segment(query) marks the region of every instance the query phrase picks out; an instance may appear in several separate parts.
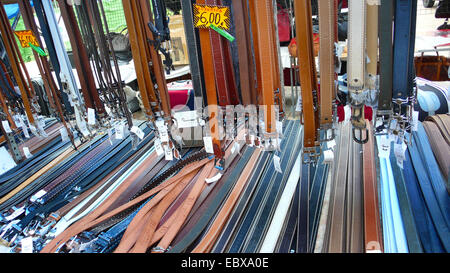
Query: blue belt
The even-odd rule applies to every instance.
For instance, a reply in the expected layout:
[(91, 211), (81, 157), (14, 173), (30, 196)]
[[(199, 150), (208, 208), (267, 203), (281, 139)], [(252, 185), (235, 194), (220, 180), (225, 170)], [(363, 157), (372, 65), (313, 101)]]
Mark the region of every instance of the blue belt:
[(448, 215), (443, 214), (443, 209), (441, 206), (437, 193), (435, 193), (435, 185), (439, 188), (438, 181), (436, 184), (436, 177), (441, 177), (440, 171), (436, 172), (431, 177), (425, 165), (436, 163), (430, 147), (428, 151), (423, 151), (419, 146), (421, 145), (420, 140), (417, 136), (421, 130), (423, 135), (423, 127), (419, 122), (419, 132), (413, 132), (414, 140), (413, 138), (414, 145), (410, 145), (408, 149), (410, 156), (411, 156), (414, 169), (417, 176), (421, 191), (437, 232), (443, 245), (448, 253), (450, 250), (450, 230), (447, 221)]
[(428, 253), (439, 253), (446, 252), (442, 244), (434, 224), (419, 185), (418, 179), (412, 164), (412, 159), (408, 150), (405, 154), (406, 158), (403, 171), (405, 177), (407, 177), (405, 183), (410, 199), (411, 209), (412, 209), (419, 237), (424, 251)]

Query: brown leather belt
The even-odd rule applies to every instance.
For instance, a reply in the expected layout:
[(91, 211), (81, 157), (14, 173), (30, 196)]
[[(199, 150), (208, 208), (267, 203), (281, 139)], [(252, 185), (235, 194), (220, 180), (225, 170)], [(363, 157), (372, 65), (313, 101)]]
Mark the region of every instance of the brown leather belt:
[(383, 241), (381, 236), (381, 227), (379, 209), (378, 194), (377, 177), (375, 163), (374, 161), (376, 157), (374, 149), (374, 145), (373, 127), (371, 123), (366, 120), (368, 128), (368, 142), (363, 145), (363, 174), (364, 208), (364, 252), (379, 251), (383, 251)]
[(337, 16), (334, 2), (328, 1), (318, 1), (319, 19), (319, 44), (320, 84), (320, 121), (321, 129), (331, 129), (333, 122), (333, 101), (335, 97), (335, 58), (335, 27), (337, 20)]
[(265, 107), (264, 111), (265, 131), (266, 137), (269, 137), (276, 132), (276, 120), (274, 108), (275, 103), (274, 98), (274, 86), (276, 86), (276, 71), (274, 71), (274, 49), (273, 34), (272, 30), (273, 18), (271, 12), (272, 1), (268, 0), (262, 0), (258, 1), (250, 1), (251, 16), (252, 20), (254, 44), (255, 51), (256, 69), (258, 77), (258, 91), (260, 95), (259, 104)]
[(450, 169), (450, 146), (446, 142), (437, 124), (431, 121), (425, 121), (422, 123), (424, 127), (426, 132), (432, 149), (442, 173), (447, 180)]
[(256, 105), (256, 85), (254, 73), (254, 68), (252, 54), (251, 34), (250, 33), (249, 10), (247, 1), (232, 1), (233, 9), (233, 16), (235, 27), (236, 42), (238, 50), (240, 85), (242, 101), (243, 105)]
[[(192, 163), (183, 168), (180, 172), (163, 183), (137, 197), (134, 199), (117, 207), (115, 207), (116, 200), (126, 191), (129, 186), (135, 182), (134, 179), (145, 168), (139, 168), (130, 175), (135, 177), (129, 177), (101, 204), (94, 210), (64, 231), (47, 244), (40, 252), (45, 253), (55, 252), (57, 248), (67, 242), (72, 237), (82, 232), (98, 225), (106, 221), (115, 215), (147, 199), (151, 196), (159, 192), (165, 188), (177, 182), (188, 174), (196, 170), (200, 167), (204, 165), (211, 160), (205, 159), (198, 162)], [(116, 208), (111, 210), (112, 206)], [(154, 161), (150, 159), (146, 161)], [(158, 200), (154, 198), (151, 200)]]
[(302, 106), (304, 130), (304, 152), (308, 153), (309, 152), (308, 148), (312, 148), (316, 147), (318, 123), (317, 116), (318, 108), (314, 101), (314, 95), (317, 91), (317, 84), (316, 73), (313, 50), (313, 41), (311, 11), (311, 5), (310, 1), (302, 0), (300, 1), (295, 1), (294, 5), (296, 20), (296, 25), (299, 65), (300, 80), (302, 99)]
[[(214, 73), (209, 73), (214, 67), (214, 62), (212, 54), (212, 49), (210, 41), (210, 30), (206, 29), (198, 29), (201, 49), (204, 73), (205, 87), (207, 94), (207, 100), (209, 113), (209, 117), (208, 122), (210, 130), (210, 134), (212, 138), (214, 153), (217, 158), (222, 159), (224, 154), (223, 152), (219, 135), (218, 108), (217, 94), (216, 83), (216, 79)], [(207, 2), (204, 0), (198, 0), (196, 4), (204, 4)]]

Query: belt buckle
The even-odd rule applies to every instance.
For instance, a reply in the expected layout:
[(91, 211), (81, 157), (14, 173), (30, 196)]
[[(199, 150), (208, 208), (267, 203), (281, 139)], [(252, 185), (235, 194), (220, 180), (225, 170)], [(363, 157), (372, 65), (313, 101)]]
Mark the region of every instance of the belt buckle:
[(318, 162), (319, 158), (321, 155), (321, 146), (319, 145), (317, 145), (313, 147), (304, 147), (302, 153), (302, 160), (304, 164), (314, 164)]

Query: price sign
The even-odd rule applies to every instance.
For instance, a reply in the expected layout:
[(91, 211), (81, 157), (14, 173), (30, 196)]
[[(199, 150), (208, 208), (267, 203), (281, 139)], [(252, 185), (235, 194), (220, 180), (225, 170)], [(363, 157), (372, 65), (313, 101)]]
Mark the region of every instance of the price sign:
[(230, 28), (230, 11), (228, 7), (220, 6), (203, 5), (193, 4), (194, 18), (194, 26), (198, 28), (210, 28), (211, 23), (217, 27), (227, 30), (231, 29)]
[(37, 47), (39, 47), (39, 45), (36, 38), (31, 30), (24, 30), (22, 31), (15, 31), (15, 33), (19, 40), (23, 48), (26, 48), (30, 47), (29, 43)]

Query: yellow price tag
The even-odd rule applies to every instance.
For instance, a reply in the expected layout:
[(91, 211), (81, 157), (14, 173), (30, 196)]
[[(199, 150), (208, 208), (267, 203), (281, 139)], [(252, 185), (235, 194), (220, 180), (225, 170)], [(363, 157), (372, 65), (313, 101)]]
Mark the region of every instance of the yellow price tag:
[(36, 38), (31, 30), (25, 30), (21, 31), (15, 31), (15, 33), (17, 36), (23, 48), (27, 48), (30, 47), (29, 43), (37, 47), (39, 47), (39, 43), (38, 43)]
[(209, 28), (211, 24), (213, 24), (218, 27), (229, 31), (230, 25), (230, 11), (228, 7), (222, 6), (201, 5), (197, 4), (193, 4), (194, 20), (194, 26), (198, 28)]

